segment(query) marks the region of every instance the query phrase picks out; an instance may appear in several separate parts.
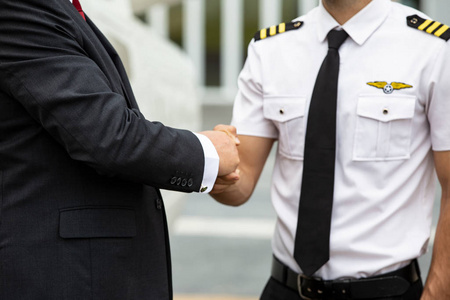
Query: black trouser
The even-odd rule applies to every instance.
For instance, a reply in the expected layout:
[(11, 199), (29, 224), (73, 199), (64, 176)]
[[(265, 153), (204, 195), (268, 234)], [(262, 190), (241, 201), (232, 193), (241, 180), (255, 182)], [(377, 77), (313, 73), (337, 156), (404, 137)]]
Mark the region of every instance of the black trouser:
[[(263, 300), (302, 300), (298, 292), (284, 285), (277, 281), (273, 278), (270, 278), (264, 290), (260, 299)], [(366, 299), (369, 300), (419, 300), (421, 296), (423, 289), (423, 285), (420, 279), (413, 283), (404, 295), (395, 297)]]

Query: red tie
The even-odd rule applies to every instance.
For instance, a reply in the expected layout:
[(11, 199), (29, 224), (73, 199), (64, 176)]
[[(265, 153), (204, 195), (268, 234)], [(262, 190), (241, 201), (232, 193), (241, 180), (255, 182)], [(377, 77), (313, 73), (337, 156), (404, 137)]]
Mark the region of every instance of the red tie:
[(83, 18), (85, 21), (86, 19), (80, 3), (79, 0), (73, 0), (73, 4)]

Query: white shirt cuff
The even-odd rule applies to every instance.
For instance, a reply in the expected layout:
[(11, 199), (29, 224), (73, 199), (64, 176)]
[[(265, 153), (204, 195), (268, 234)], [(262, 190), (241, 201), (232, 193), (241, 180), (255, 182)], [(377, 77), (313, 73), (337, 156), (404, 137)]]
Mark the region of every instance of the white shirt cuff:
[(212, 142), (205, 135), (194, 133), (199, 140), (203, 148), (205, 158), (204, 171), (203, 178), (201, 186), (200, 193), (209, 193), (212, 189), (217, 178), (219, 167), (219, 157), (217, 152)]

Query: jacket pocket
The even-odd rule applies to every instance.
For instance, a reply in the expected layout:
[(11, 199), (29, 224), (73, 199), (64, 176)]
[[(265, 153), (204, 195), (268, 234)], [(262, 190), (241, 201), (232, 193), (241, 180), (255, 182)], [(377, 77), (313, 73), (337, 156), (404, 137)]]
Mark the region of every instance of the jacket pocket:
[(117, 238), (132, 237), (136, 236), (136, 217), (135, 212), (132, 208), (114, 207), (79, 207), (75, 208), (60, 210), (59, 236), (63, 238)]
[(279, 152), (287, 158), (301, 160), (303, 159), (305, 132), (305, 123), (304, 116), (305, 114), (306, 98), (294, 96), (271, 96), (264, 98), (263, 110), (265, 118), (272, 121), (277, 128), (279, 133), (278, 142)]
[(412, 120), (414, 116), (416, 97), (412, 96), (390, 97), (376, 96), (362, 96), (358, 98), (357, 117), (353, 155), (353, 159), (357, 161), (373, 161), (409, 159), (410, 155)]

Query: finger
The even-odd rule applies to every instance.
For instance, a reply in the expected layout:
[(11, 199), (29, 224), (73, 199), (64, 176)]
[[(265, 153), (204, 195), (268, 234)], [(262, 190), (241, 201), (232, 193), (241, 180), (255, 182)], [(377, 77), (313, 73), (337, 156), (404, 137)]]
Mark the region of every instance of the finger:
[(235, 127), (231, 125), (219, 124), (214, 127), (214, 130), (222, 130), (229, 131), (231, 134), (233, 131), (233, 127)]
[(215, 131), (219, 131), (223, 132), (229, 136), (235, 143), (237, 145), (241, 144), (240, 143), (240, 141), (237, 135), (236, 130), (234, 126), (220, 125), (219, 125), (214, 128)]
[(225, 130), (232, 134), (233, 136), (237, 136), (237, 131), (235, 126), (229, 125), (225, 125), (221, 124), (217, 126), (222, 130)]
[(217, 178), (216, 182), (215, 183), (215, 184), (226, 185), (232, 185), (236, 183), (239, 179), (231, 179), (225, 180), (221, 178)]
[(237, 131), (235, 126), (230, 125), (218, 124), (220, 125), (216, 125), (214, 128), (215, 131), (223, 131), (228, 133), (234, 136), (235, 137), (237, 137)]
[(240, 169), (236, 169), (235, 171), (225, 175), (221, 176), (217, 177), (226, 181), (239, 180), (240, 176)]
[(220, 185), (216, 184), (210, 192), (209, 194), (215, 195), (213, 194), (219, 194), (224, 192), (231, 186), (227, 185)]
[(226, 175), (220, 176), (216, 179), (216, 184), (229, 185), (235, 184), (240, 178), (239, 170), (237, 170), (234, 172)]
[(219, 178), (218, 178), (215, 183), (215, 184), (226, 185), (231, 185), (235, 184), (237, 180), (223, 180)]

